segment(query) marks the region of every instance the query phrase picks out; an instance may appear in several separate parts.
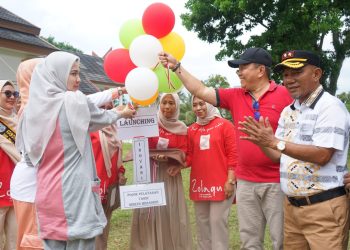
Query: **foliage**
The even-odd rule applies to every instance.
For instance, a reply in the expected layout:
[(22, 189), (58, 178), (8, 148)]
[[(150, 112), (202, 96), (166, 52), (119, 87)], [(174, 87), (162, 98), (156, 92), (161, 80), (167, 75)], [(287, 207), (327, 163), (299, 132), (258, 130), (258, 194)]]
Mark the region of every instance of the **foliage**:
[(350, 112), (350, 92), (343, 92), (337, 95), (337, 96), (346, 106), (349, 112)]
[[(179, 119), (184, 122), (188, 126), (195, 122), (196, 118), (195, 115), (192, 110), (192, 102), (191, 98), (192, 98), (191, 94), (187, 91), (182, 91), (178, 93), (181, 101), (180, 112), (180, 117)], [(216, 88), (226, 88), (230, 87), (230, 86), (226, 78), (220, 75), (211, 75), (208, 79), (203, 82), (206, 86)], [(232, 120), (232, 118), (230, 112), (224, 109), (219, 109), (220, 113), (222, 117), (227, 119)]]
[[(279, 0), (188, 0), (185, 6), (189, 12), (181, 15), (184, 26), (189, 30), (197, 32), (199, 38), (210, 43), (218, 41), (221, 45), (221, 50), (216, 56), (220, 61), (225, 57), (238, 57), (247, 47), (264, 47), (272, 53), (274, 63), (279, 62), (280, 55), (286, 50), (299, 49), (312, 50), (321, 55), (324, 70), (323, 85), (330, 93), (335, 94), (337, 86), (337, 81), (344, 59), (350, 55), (350, 0), (303, 0), (299, 1)], [(330, 50), (323, 48), (326, 35), (330, 36), (334, 49)], [(247, 35), (250, 36), (248, 42), (242, 42)], [(255, 34), (261, 32), (257, 35), (252, 35), (248, 33)]]
[[(229, 88), (230, 86), (226, 78), (220, 75), (211, 75), (208, 79), (204, 81), (204, 84), (209, 87), (218, 88)], [(223, 118), (227, 119), (232, 121), (232, 117), (229, 110), (219, 108), (220, 113)]]
[(42, 37), (41, 38), (45, 40), (49, 43), (60, 49), (65, 51), (79, 53), (83, 53), (83, 51), (74, 47), (70, 44), (65, 42), (57, 42), (53, 36), (49, 36), (48, 38)]

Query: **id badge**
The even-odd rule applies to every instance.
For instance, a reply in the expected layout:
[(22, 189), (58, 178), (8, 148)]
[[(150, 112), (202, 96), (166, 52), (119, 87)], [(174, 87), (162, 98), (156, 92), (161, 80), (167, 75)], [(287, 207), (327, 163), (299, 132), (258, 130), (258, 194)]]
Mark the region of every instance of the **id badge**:
[(206, 150), (210, 149), (210, 134), (206, 135), (201, 135), (200, 140), (200, 150)]
[(165, 138), (159, 137), (157, 145), (157, 149), (163, 150), (161, 149), (167, 149), (169, 144), (169, 139)]

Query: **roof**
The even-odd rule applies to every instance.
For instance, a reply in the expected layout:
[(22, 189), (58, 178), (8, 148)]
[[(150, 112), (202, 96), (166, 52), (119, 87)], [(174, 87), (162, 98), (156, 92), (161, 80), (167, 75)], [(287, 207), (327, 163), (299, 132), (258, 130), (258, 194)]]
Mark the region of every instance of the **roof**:
[(26, 51), (35, 51), (39, 53), (47, 54), (53, 51), (57, 50), (57, 48), (39, 37), (40, 32), (40, 28), (34, 25), (22, 18), (4, 8), (0, 6), (0, 39), (2, 43), (2, 47), (19, 50)]
[(3, 39), (19, 42), (32, 45), (46, 48), (56, 50), (58, 49), (52, 45), (51, 44), (36, 36), (25, 33), (20, 32), (3, 28), (0, 27), (0, 38)]
[(36, 28), (40, 30), (41, 29), (34, 25), (22, 18), (9, 11), (1, 6), (0, 7), (0, 21), (3, 20), (4, 20), (15, 23), (27, 26), (32, 28)]

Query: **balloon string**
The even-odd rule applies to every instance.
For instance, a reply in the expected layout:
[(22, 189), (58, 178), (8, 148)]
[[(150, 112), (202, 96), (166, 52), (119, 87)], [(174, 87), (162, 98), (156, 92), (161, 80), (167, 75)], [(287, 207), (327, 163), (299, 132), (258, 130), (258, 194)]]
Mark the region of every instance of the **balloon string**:
[(171, 89), (171, 88), (175, 90), (176, 89), (172, 82), (171, 83), (170, 76), (169, 66), (167, 63), (167, 69), (165, 71), (167, 77), (168, 85), (169, 89)]

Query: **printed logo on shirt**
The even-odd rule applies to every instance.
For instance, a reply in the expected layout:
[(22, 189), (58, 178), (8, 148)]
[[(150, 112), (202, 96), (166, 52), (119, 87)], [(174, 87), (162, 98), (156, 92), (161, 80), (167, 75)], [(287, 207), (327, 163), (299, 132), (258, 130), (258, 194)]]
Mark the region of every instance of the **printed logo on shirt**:
[(165, 138), (159, 137), (157, 145), (157, 149), (167, 149), (169, 144), (169, 139)]
[(206, 150), (210, 149), (210, 134), (206, 135), (201, 135), (200, 140), (200, 150)]

